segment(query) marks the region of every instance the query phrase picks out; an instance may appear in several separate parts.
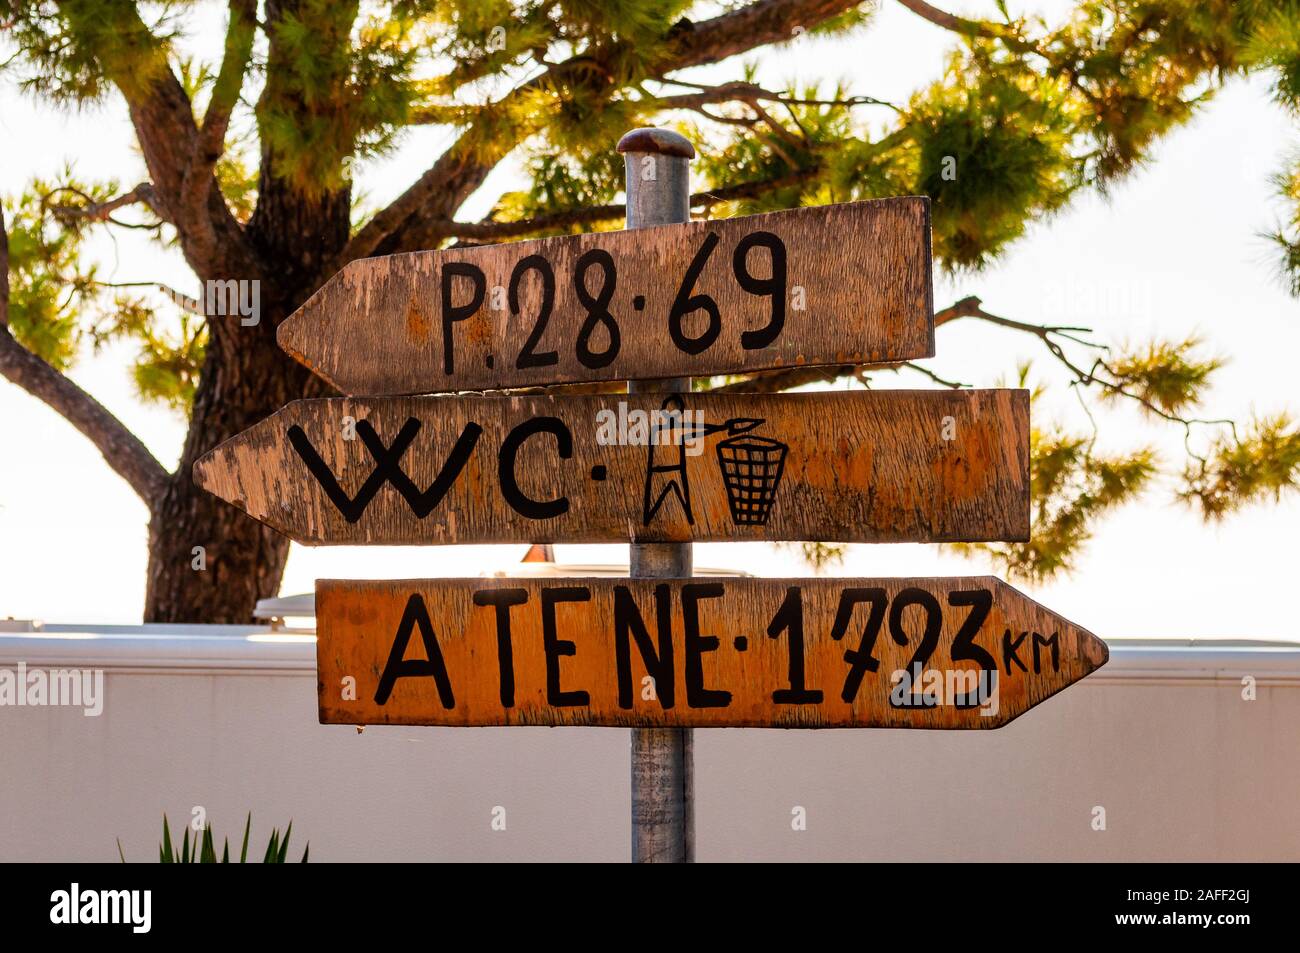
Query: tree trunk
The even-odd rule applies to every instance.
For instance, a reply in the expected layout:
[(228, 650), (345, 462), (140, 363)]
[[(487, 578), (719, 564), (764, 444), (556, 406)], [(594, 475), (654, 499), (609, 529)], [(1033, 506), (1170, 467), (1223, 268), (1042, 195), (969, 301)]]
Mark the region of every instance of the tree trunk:
[(227, 323), (218, 331), (214, 326), (208, 355), (196, 394), (190, 427), (179, 466), (159, 499), (152, 501), (149, 541), (149, 562), (144, 617), (146, 622), (249, 623), (256, 600), (276, 595), (288, 553), (289, 540), (198, 487), (192, 480), (193, 462), (221, 442), (252, 425), (294, 399), (319, 394), (325, 390), (307, 370), (282, 353), (274, 341), (274, 327), (287, 311), (263, 316), (258, 326), (241, 327), (237, 316), (209, 318)]
[[(208, 623), (251, 623), (252, 609), (258, 599), (276, 595), (289, 551), (289, 540), (193, 485), (190, 479), (189, 462), (173, 480), (150, 521), (149, 561), (144, 618), (146, 622)], [(196, 547), (202, 547), (202, 562)]]
[[(290, 182), (276, 175), (277, 159), (264, 138), (257, 210), (245, 230), (262, 269), (259, 324), (245, 328), (237, 316), (209, 316), (209, 348), (196, 395), (183, 456), (161, 499), (151, 505), (149, 572), (144, 619), (153, 622), (249, 623), (257, 599), (276, 596), (288, 554), (289, 539), (245, 516), (240, 510), (197, 487), (192, 478), (192, 464), (218, 444), (257, 423), (292, 400), (330, 393), (328, 386), (282, 352), (275, 341), (275, 328), (329, 277), (322, 269), (348, 242), (350, 201), (348, 189), (313, 195), (301, 195)], [(263, 96), (274, 98), (288, 95), (272, 81)], [(205, 568), (197, 569), (195, 547), (202, 547)], [(282, 3), (267, 8), (280, 17)]]

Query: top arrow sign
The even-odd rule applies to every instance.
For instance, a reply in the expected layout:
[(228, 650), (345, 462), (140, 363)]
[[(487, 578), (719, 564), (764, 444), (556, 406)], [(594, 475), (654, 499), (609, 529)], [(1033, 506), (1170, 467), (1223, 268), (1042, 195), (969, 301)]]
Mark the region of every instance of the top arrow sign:
[(614, 380), (717, 375), (793, 366), (903, 361), (934, 355), (928, 199), (911, 197), (802, 209), (716, 221), (560, 237), (501, 245), (422, 252), (351, 262), (278, 328), (278, 341), (285, 350), (347, 394), (396, 395)]

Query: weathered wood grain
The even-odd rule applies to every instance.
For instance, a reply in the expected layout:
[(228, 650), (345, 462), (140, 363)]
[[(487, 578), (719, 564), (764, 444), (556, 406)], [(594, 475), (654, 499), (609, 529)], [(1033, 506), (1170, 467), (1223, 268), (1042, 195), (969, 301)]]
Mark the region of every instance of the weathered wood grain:
[[(801, 540), (912, 542), (1028, 539), (1029, 527), (1028, 392), (996, 389), (871, 391), (770, 395), (652, 394), (579, 397), (440, 397), (350, 398), (296, 401), (196, 462), (194, 478), (207, 489), (302, 543), (419, 544), (507, 542)], [(648, 432), (665, 404), (679, 416), (658, 418), (660, 441), (686, 433), (690, 442), (647, 447)]]
[[(933, 319), (928, 199), (911, 197), (794, 210), (731, 219), (364, 259), (349, 264), (277, 329), (280, 346), (346, 394), (377, 395), (431, 393), (581, 382), (711, 375), (791, 366), (906, 360), (933, 355)], [(704, 299), (687, 301), (705, 295), (717, 310), (714, 331)], [(682, 313), (674, 335), (674, 302)], [(584, 274), (585, 294), (579, 291), (576, 274)]]
[(360, 582), (321, 579), (316, 590), (319, 713), (322, 724), (682, 726), (686, 727), (889, 727), (943, 729), (999, 727), (1103, 665), (1109, 656), (1105, 643), (992, 577), (912, 579), (456, 579)]

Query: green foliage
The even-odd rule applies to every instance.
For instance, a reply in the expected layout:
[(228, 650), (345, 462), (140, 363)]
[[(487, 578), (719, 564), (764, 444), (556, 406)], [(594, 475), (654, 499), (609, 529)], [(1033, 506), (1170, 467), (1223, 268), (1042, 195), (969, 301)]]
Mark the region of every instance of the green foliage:
[(647, 111), (637, 101), (625, 99), (605, 99), (594, 94), (564, 97), (550, 106), (544, 136), (538, 136), (534, 153), (542, 151), (555, 155), (569, 153), (586, 167), (601, 170), (603, 157), (611, 153), (621, 162), (621, 158), (611, 148), (626, 131), (649, 122)]
[(109, 93), (114, 85), (125, 91), (141, 91), (167, 67), (167, 60), (177, 33), (172, 10), (166, 9), (154, 20), (146, 25), (134, 4), (101, 0), (39, 0), (8, 5), (5, 15), (13, 43), (23, 54), (16, 63), (23, 86), (60, 104), (79, 105), (99, 101)]
[(1250, 503), (1268, 499), (1279, 499), (1286, 492), (1294, 492), (1300, 484), (1300, 429), (1287, 414), (1278, 414), (1250, 421), (1245, 437), (1240, 437), (1234, 432), (1217, 438), (1206, 457), (1194, 456), (1184, 472), (1185, 487), (1179, 494), (1183, 500), (1197, 507), (1207, 519), (1219, 520)]
[(87, 216), (80, 210), (109, 199), (120, 190), (116, 182), (93, 183), (78, 179), (68, 167), (54, 180), (35, 179), (17, 198), (3, 201), (9, 237), (10, 328), (19, 342), (56, 368), (64, 371), (74, 365), (84, 342), (95, 342), (94, 325), (106, 315), (129, 313), (142, 325), (152, 317), (152, 311), (141, 301), (116, 292), (100, 280), (98, 267), (85, 248), (91, 226), (103, 216)]
[(603, 150), (586, 156), (570, 156), (559, 153), (544, 152), (534, 155), (529, 163), (531, 186), (527, 192), (508, 193), (499, 200), (498, 209), (503, 220), (525, 219), (539, 215), (612, 203), (623, 189), (623, 157), (612, 150)]
[(1188, 118), (1219, 72), (1234, 68), (1240, 41), (1230, 0), (1175, 0), (1115, 3), (1110, 0), (1085, 0), (1062, 28), (1050, 32), (1037, 44), (1045, 61), (1044, 75), (1061, 75), (1068, 83), (1080, 112), (1078, 133), (1092, 141), (1093, 149), (1083, 155), (1092, 180), (1104, 185), (1139, 166), (1158, 137)]
[(366, 15), (357, 24), (357, 4), (332, 0), (307, 0), (296, 11), (285, 11), (265, 25), (273, 51), (265, 67), (266, 85), (255, 111), (262, 145), (274, 154), (274, 173), (304, 195), (317, 196), (344, 189), (349, 179), (346, 166), (351, 157), (379, 154), (390, 147), (406, 122), (419, 88), (412, 75), (421, 51), (413, 41), (411, 21)]
[(1293, 296), (1300, 297), (1300, 153), (1292, 157), (1288, 168), (1274, 176), (1273, 182), (1278, 196), (1289, 210), (1289, 220), (1279, 223), (1273, 232), (1266, 233), (1264, 237), (1274, 244), (1279, 253), (1279, 270), (1283, 281)]
[(612, 3), (607, 0), (561, 0), (556, 5), (560, 36), (574, 40), (595, 36), (607, 36), (637, 44), (641, 43), (656, 44), (678, 19), (694, 5), (692, 0), (643, 0), (637, 3)]
[(789, 100), (788, 104), (761, 103), (766, 119), (744, 118), (745, 109), (716, 108), (714, 112), (729, 117), (726, 134), (710, 139), (706, 123), (699, 123), (687, 131), (696, 142), (708, 142), (694, 165), (714, 190), (737, 184), (770, 181), (780, 184), (742, 199), (716, 204), (709, 209), (710, 217), (727, 217), (851, 199), (850, 191), (833, 178), (833, 165), (853, 131), (850, 112), (841, 106), (828, 105), (849, 95), (843, 86), (824, 88), (814, 83), (801, 87), (792, 83), (780, 93)]
[(140, 346), (131, 370), (137, 392), (142, 400), (159, 402), (188, 415), (208, 341), (205, 321), (182, 314), (177, 331), (170, 330), (149, 302), (100, 280), (98, 267), (84, 248), (92, 227), (102, 216), (85, 214), (86, 207), (103, 202), (121, 191), (117, 182), (90, 183), (79, 179), (68, 168), (54, 181), (36, 179), (18, 198), (3, 203), (9, 231), (10, 329), (22, 345), (61, 371), (73, 368), (84, 347), (100, 348), (115, 340), (131, 340)]
[(227, 204), (237, 221), (245, 223), (251, 218), (256, 204), (258, 181), (257, 169), (238, 155), (227, 153), (218, 162), (215, 168), (218, 186)]
[(1093, 437), (1034, 427), (1030, 436), (1032, 524), (1030, 541), (1021, 543), (962, 544), (954, 547), (960, 551), (983, 553), (993, 558), (1009, 578), (1038, 583), (1071, 570), (1102, 518), (1124, 504), (1135, 501), (1157, 472), (1157, 458), (1150, 448), (1140, 448), (1121, 455), (1106, 456), (1095, 452)]
[(954, 62), (945, 78), (914, 98), (905, 117), (906, 138), (886, 154), (894, 165), (888, 180), (902, 194), (931, 195), (935, 253), (949, 269), (983, 267), (1021, 235), (1032, 221), (1063, 206), (1081, 182), (1079, 163), (1069, 148), (1077, 129), (1077, 111), (1070, 101), (1067, 82), (1059, 77), (1041, 77), (980, 57)]
[[(1085, 156), (1091, 180), (1103, 186), (1145, 160), (1148, 150), (1160, 136), (1187, 119), (1223, 77), (1234, 73), (1263, 72), (1272, 78), (1274, 99), (1293, 116), (1300, 117), (1300, 3), (1295, 0), (1166, 0), (1116, 3), (1112, 0), (1085, 0), (1066, 27), (1045, 37), (1041, 45), (1052, 69), (1067, 77), (1081, 98), (1086, 118), (1080, 128), (1097, 146)], [(1269, 235), (1279, 250), (1279, 263), (1293, 294), (1300, 298), (1300, 200), (1284, 186), (1280, 190), (1294, 212), (1291, 224)]]
[[(55, 220), (43, 197), (53, 191), (54, 185), (38, 180), (15, 200), (3, 202), (9, 232), (10, 328), (19, 342), (58, 369), (66, 369), (74, 363), (79, 345), (79, 320), (82, 309), (97, 296), (96, 266), (82, 255), (83, 230), (75, 224), (69, 227)], [(112, 191), (112, 184), (94, 187), (68, 179), (65, 185), (78, 193), (101, 198)]]
[(843, 543), (813, 542), (801, 542), (797, 544), (803, 559), (818, 572), (842, 564), (847, 553), (847, 548)]
[[(231, 863), (229, 840), (225, 839), (220, 859), (217, 857), (211, 825), (204, 826), (201, 837), (197, 832), (191, 841), (189, 825), (184, 830), (182, 840), (179, 845), (174, 845), (167, 817), (164, 813), (162, 842), (159, 847), (159, 863)], [(282, 838), (277, 828), (273, 830), (263, 857), (262, 863), (283, 864), (288, 862), (288, 850), (292, 827), (290, 823)], [(246, 820), (238, 862), (247, 863), (251, 818), (251, 811)], [(309, 845), (303, 851), (300, 863), (308, 863)], [(119, 856), (125, 861), (119, 838), (118, 844)]]
[[(1300, 489), (1300, 430), (1285, 413), (1253, 421), (1243, 438), (1228, 421), (1202, 421), (1186, 415), (1197, 413), (1222, 361), (1197, 355), (1201, 340), (1193, 336), (1178, 342), (1156, 341), (1099, 361), (1089, 372), (1107, 402), (1131, 401), (1143, 411), (1181, 423), (1187, 431), (1189, 463), (1185, 465), (1176, 498), (1198, 510), (1206, 520), (1218, 520), (1244, 506)], [(1122, 505), (1136, 501), (1161, 471), (1156, 452), (1146, 447), (1108, 456), (1096, 452), (1097, 434), (1080, 435), (1054, 427), (1032, 428), (1030, 449), (1032, 517), (1031, 539), (1027, 543), (963, 544), (952, 547), (960, 552), (990, 556), (1010, 578), (1037, 583), (1071, 571), (1101, 520)], [(1218, 428), (1205, 456), (1191, 451), (1193, 426)], [(1027, 386), (1030, 368), (1028, 363), (1020, 367), (1017, 386)], [(1030, 401), (1035, 404), (1045, 389), (1033, 386)], [(1082, 377), (1073, 386), (1084, 386)]]
[(866, 3), (843, 12), (814, 25), (807, 33), (819, 37), (844, 36), (863, 28), (873, 21), (879, 5), (874, 3)]
[(498, 75), (507, 68), (521, 65), (533, 56), (544, 55), (554, 36), (556, 27), (549, 14), (550, 4), (538, 3), (513, 4), (507, 0), (468, 0), (468, 2), (444, 2), (432, 4), (430, 37), (437, 55), (450, 63), (449, 67), (430, 81), (426, 91), (436, 97), (451, 97), (467, 85)]
[(165, 330), (150, 307), (137, 303), (121, 302), (108, 323), (95, 329), (94, 337), (97, 347), (117, 338), (126, 338), (138, 343), (140, 348), (132, 367), (132, 376), (137, 394), (142, 401), (159, 403), (184, 416), (189, 415), (206, 351), (208, 336), (207, 323), (200, 318), (182, 311), (175, 334)]
[[(730, 125), (700, 169), (711, 188), (802, 172), (807, 181), (715, 210), (719, 214), (848, 198), (921, 193), (933, 197), (936, 254), (948, 269), (982, 268), (1023, 234), (1028, 224), (1058, 209), (1085, 183), (1104, 186), (1142, 162), (1158, 137), (1185, 120), (1225, 75), (1255, 69), (1272, 75), (1278, 101), (1291, 110), (1300, 102), (1300, 1), (1295, 0), (1083, 0), (1057, 25), (1025, 17), (957, 27), (961, 47), (939, 80), (915, 94), (880, 136), (852, 119), (850, 107), (768, 107), (772, 120)], [(347, 187), (349, 161), (390, 149), (410, 123), (439, 123), (473, 131), (458, 147), (483, 162), (500, 160), (502, 144), (522, 142), (551, 161), (530, 163), (535, 189), (503, 198), (497, 209), (502, 218), (535, 214), (538, 196), (576, 192), (555, 176), (560, 169), (580, 174), (627, 128), (654, 119), (645, 85), (679, 38), (695, 28), (688, 17), (712, 15), (686, 0), (623, 3), (593, 0), (410, 0), (370, 6), (332, 0), (306, 0), (294, 9), (265, 16), (252, 72), (264, 81), (257, 108), (257, 136), (274, 157), (272, 173), (313, 197)], [(111, 82), (130, 88), (148, 82), (173, 59), (191, 101), (217, 82), (216, 62), (180, 61), (174, 50), (186, 5), (159, 7), (75, 0), (20, 5), (11, 28), (21, 78), (33, 90), (72, 104), (98, 99)], [(218, 167), (223, 192), (242, 221), (251, 215), (257, 169), (238, 156)], [(811, 24), (810, 34), (840, 34), (870, 24), (876, 5), (864, 4)], [(1295, 235), (1277, 235), (1288, 275), (1298, 274)], [(717, 105), (715, 112), (727, 124), (747, 114), (745, 107)], [(520, 83), (542, 67), (564, 61), (540, 83)]]
[(1101, 391), (1103, 398), (1113, 402), (1129, 397), (1137, 400), (1145, 410), (1172, 416), (1185, 413), (1200, 405), (1208, 387), (1211, 377), (1224, 363), (1221, 359), (1199, 357), (1196, 352), (1203, 342), (1197, 335), (1179, 341), (1155, 340), (1122, 352), (1117, 356), (1108, 358), (1105, 364), (1114, 385)]
[(1274, 98), (1283, 108), (1300, 118), (1300, 2), (1290, 2), (1254, 4), (1258, 12), (1247, 35), (1243, 59), (1255, 67), (1272, 73)]

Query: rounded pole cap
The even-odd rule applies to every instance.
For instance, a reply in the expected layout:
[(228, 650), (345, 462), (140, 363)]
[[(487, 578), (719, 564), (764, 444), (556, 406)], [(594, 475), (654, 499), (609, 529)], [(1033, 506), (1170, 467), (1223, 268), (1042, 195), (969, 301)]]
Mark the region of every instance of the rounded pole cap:
[(695, 157), (696, 152), (690, 141), (680, 134), (670, 130), (654, 127), (643, 127), (628, 132), (620, 139), (616, 150), (621, 153), (656, 154), (690, 159)]

